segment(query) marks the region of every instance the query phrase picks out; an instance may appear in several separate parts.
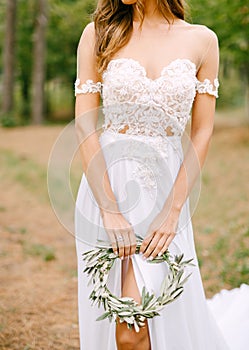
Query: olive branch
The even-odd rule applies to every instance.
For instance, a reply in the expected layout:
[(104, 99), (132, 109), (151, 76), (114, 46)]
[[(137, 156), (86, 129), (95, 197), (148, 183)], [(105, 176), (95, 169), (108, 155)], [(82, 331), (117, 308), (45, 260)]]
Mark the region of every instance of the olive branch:
[[(192, 259), (188, 260), (184, 260), (184, 254), (172, 256), (168, 250), (161, 256), (157, 256), (153, 260), (149, 260), (148, 263), (165, 263), (169, 266), (169, 271), (162, 283), (159, 297), (147, 291), (144, 286), (142, 290), (141, 302), (139, 305), (133, 298), (127, 297), (117, 297), (108, 289), (107, 284), (109, 273), (115, 262), (119, 257), (113, 252), (112, 247), (95, 248), (82, 254), (86, 264), (84, 271), (90, 277), (88, 285), (93, 283), (93, 289), (89, 297), (93, 305), (97, 304), (99, 308), (102, 304), (105, 311), (97, 320), (103, 320), (107, 318), (111, 321), (119, 318), (119, 322), (126, 322), (128, 329), (134, 327), (137, 333), (141, 327), (145, 325), (144, 320), (160, 315), (160, 311), (168, 304), (177, 299), (182, 293), (184, 289), (184, 285), (190, 277), (191, 273), (184, 277), (184, 270), (186, 266), (193, 266)], [(136, 254), (139, 254), (140, 249), (143, 239), (137, 235), (137, 240)]]

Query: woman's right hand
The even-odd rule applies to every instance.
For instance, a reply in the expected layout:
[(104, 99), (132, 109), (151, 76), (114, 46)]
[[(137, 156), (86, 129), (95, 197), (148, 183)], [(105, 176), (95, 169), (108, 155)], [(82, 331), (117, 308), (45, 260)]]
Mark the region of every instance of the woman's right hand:
[(132, 226), (124, 217), (120, 212), (110, 212), (106, 211), (101, 214), (104, 227), (110, 239), (114, 253), (118, 255), (122, 260), (134, 254), (136, 249), (136, 238)]

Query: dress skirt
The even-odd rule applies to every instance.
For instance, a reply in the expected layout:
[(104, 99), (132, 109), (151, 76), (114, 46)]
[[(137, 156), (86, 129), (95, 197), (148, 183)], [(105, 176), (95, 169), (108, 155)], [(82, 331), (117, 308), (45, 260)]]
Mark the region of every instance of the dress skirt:
[[(180, 137), (175, 136), (157, 137), (116, 133), (106, 130), (99, 137), (112, 189), (118, 202), (119, 208), (127, 220), (131, 223), (135, 233), (144, 238), (153, 219), (160, 211), (171, 189), (183, 159), (183, 151)], [(190, 268), (192, 273), (185, 285), (183, 294), (176, 300), (164, 308), (160, 315), (148, 320), (149, 331), (152, 350), (247, 350), (243, 343), (239, 345), (234, 338), (228, 340), (230, 332), (225, 332), (231, 324), (221, 319), (224, 314), (222, 307), (224, 298), (220, 296), (216, 300), (207, 302), (205, 296), (195, 249), (189, 201), (187, 200), (181, 211), (176, 236), (168, 249), (173, 255), (183, 253), (186, 258), (194, 258), (194, 266)], [(104, 229), (98, 205), (88, 184), (85, 174), (83, 174), (77, 196), (75, 212), (75, 228), (78, 265), (78, 301), (81, 350), (116, 350), (115, 333), (115, 322), (111, 322), (107, 319), (100, 321), (95, 321), (104, 311), (103, 307), (93, 306), (88, 298), (92, 290), (92, 285), (88, 285), (88, 276), (83, 272), (85, 264), (82, 258), (83, 253), (104, 241), (108, 243), (108, 237)], [(167, 272), (167, 267), (164, 263), (152, 264), (142, 259), (141, 255), (137, 254), (132, 257), (132, 261), (136, 280), (140, 293), (144, 285), (148, 291), (159, 294), (161, 284)], [(117, 296), (121, 296), (121, 260), (117, 259), (109, 274), (108, 285), (110, 290)], [(236, 289), (232, 298), (236, 298)], [(247, 288), (245, 295), (249, 296)]]

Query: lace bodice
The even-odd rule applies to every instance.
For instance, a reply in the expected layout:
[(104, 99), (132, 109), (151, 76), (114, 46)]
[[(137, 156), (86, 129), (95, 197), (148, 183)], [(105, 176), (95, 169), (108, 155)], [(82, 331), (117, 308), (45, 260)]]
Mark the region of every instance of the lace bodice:
[(104, 120), (103, 129), (111, 131), (115, 133), (120, 132), (133, 135), (161, 136), (164, 137), (168, 135), (181, 136), (190, 117), (190, 113), (196, 93), (207, 93), (218, 98), (218, 88), (219, 84), (216, 78), (213, 83), (206, 79), (201, 83), (196, 76), (196, 65), (188, 59), (176, 59), (162, 69), (160, 76), (153, 80), (147, 76), (145, 68), (136, 60), (129, 58), (118, 58), (110, 61), (106, 69), (103, 74), (103, 83), (95, 83), (90, 80), (83, 84), (77, 79), (75, 85), (75, 94), (81, 93), (98, 92), (102, 93)]

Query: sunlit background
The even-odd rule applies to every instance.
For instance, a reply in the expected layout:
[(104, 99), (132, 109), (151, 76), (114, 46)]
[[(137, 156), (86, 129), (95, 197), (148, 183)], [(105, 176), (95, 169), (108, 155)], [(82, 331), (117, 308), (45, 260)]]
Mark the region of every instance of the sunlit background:
[[(0, 5), (0, 172), (0, 232), (1, 236), (0, 253), (1, 278), (0, 283), (0, 350), (28, 350), (39, 349), (68, 350), (79, 349), (77, 311), (77, 277), (74, 238), (58, 222), (51, 208), (47, 191), (46, 175), (49, 154), (56, 139), (63, 129), (74, 117), (74, 83), (76, 75), (76, 48), (84, 26), (90, 21), (95, 5), (94, 0), (1, 0)], [(205, 24), (217, 33), (220, 45), (220, 86), (214, 133), (208, 157), (202, 175), (202, 193), (193, 219), (198, 255), (207, 297), (211, 297), (223, 288), (231, 289), (249, 281), (249, 59), (249, 6), (246, 0), (190, 0), (188, 8), (188, 22)], [(70, 181), (75, 197), (81, 174), (80, 160), (76, 157), (73, 163)]]

